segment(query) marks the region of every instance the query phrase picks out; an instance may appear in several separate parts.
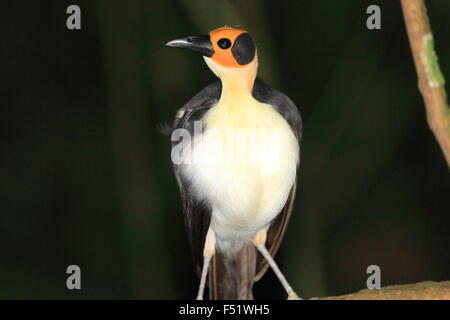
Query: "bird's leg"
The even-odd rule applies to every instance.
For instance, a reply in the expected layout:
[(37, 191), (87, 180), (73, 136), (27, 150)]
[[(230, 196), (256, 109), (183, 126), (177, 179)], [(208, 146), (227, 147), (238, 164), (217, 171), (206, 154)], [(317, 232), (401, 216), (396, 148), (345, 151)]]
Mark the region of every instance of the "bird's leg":
[(286, 291), (288, 295), (288, 300), (297, 300), (301, 299), (294, 291), (287, 281), (274, 260), (267, 249), (266, 250), (265, 244), (267, 236), (267, 229), (269, 228), (265, 228), (258, 231), (254, 237), (252, 241), (255, 246), (260, 252), (273, 270), (276, 275)]
[(204, 247), (204, 251), (203, 253), (204, 259), (201, 277), (198, 293), (197, 298), (197, 300), (203, 300), (204, 291), (205, 287), (206, 280), (210, 263), (212, 258), (215, 253), (215, 248), (216, 240), (214, 232), (210, 229), (208, 229)]

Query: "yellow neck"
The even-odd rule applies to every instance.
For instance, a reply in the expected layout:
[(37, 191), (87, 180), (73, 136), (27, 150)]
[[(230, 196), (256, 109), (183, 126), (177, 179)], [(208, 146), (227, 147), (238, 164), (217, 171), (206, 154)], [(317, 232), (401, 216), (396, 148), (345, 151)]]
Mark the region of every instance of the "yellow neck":
[(242, 106), (242, 102), (254, 100), (252, 93), (253, 87), (257, 72), (258, 61), (256, 57), (250, 64), (240, 68), (230, 68), (221, 65), (209, 58), (205, 57), (205, 60), (210, 69), (221, 79), (222, 85), (222, 92), (219, 105), (228, 108), (234, 108), (240, 105)]
[(247, 101), (250, 99), (253, 99), (252, 93), (254, 81), (254, 78), (252, 79), (248, 77), (241, 77), (234, 75), (227, 75), (222, 77), (221, 76), (222, 88), (222, 93), (220, 99), (220, 105), (231, 107), (236, 106), (234, 107), (242, 106), (242, 102)]

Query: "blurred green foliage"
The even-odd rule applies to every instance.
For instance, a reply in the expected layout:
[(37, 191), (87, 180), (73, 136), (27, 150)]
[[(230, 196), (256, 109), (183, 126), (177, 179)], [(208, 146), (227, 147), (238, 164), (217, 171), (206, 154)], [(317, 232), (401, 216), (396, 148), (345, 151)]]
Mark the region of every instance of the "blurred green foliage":
[[(158, 124), (171, 122), (176, 109), (215, 78), (199, 56), (164, 47), (165, 42), (181, 35), (204, 34), (221, 25), (241, 26), (251, 32), (258, 44), (261, 77), (290, 96), (300, 108), (305, 124), (302, 148), (301, 176), (295, 211), (283, 245), (277, 259), (299, 294), (304, 297), (343, 294), (365, 287), (367, 265), (378, 264), (382, 271), (382, 285), (429, 280), (449, 280), (450, 276), (450, 185), (448, 167), (428, 127), (398, 1), (342, 1), (324, 0), (278, 1), (136, 0), (123, 2), (78, 0), (74, 1), (52, 1), (44, 5), (36, 1), (3, 1), (0, 10), (2, 40), (0, 44), (2, 114), (1, 118), (0, 199), (0, 298), (193, 298), (197, 286), (184, 229), (177, 187), (171, 168), (169, 139), (158, 132)], [(441, 0), (427, 2), (443, 75), (450, 79), (450, 44), (448, 40), (450, 2)], [(284, 293), (271, 272), (255, 286), (256, 298), (282, 298)], [(82, 30), (70, 32), (65, 26), (67, 5), (76, 3), (82, 9)], [(82, 291), (66, 290), (66, 266), (78, 264), (82, 271)], [(365, 28), (368, 4), (379, 4), (382, 11), (382, 30), (372, 30)]]

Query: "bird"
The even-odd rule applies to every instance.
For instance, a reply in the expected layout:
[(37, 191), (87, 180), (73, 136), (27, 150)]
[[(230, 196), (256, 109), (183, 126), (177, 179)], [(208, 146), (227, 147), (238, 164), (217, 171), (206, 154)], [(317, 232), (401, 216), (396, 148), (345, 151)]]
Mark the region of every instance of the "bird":
[(258, 54), (254, 38), (245, 30), (226, 26), (215, 29), (206, 35), (181, 37), (165, 43), (169, 47), (186, 49), (201, 55), (211, 71), (219, 78), (201, 90), (177, 111), (171, 129), (171, 155), (175, 176), (179, 187), (184, 217), (196, 270), (200, 278), (197, 300), (205, 299), (205, 288), (209, 287), (209, 299), (220, 300), (250, 300), (254, 298), (253, 286), (265, 273), (270, 266), (286, 291), (288, 300), (300, 299), (286, 279), (273, 258), (281, 244), (293, 209), (299, 171), (300, 149), (303, 127), (299, 110), (288, 96), (267, 84), (257, 76)]

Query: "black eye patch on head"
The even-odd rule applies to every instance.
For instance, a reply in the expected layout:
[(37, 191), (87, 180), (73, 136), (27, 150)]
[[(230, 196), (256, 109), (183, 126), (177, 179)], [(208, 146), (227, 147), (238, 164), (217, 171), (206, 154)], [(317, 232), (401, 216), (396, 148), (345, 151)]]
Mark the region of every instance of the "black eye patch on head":
[(243, 33), (237, 37), (234, 42), (233, 46), (231, 50), (233, 55), (235, 59), (239, 65), (245, 65), (249, 63), (254, 59), (255, 55), (256, 47), (254, 42), (252, 38), (249, 33)]

